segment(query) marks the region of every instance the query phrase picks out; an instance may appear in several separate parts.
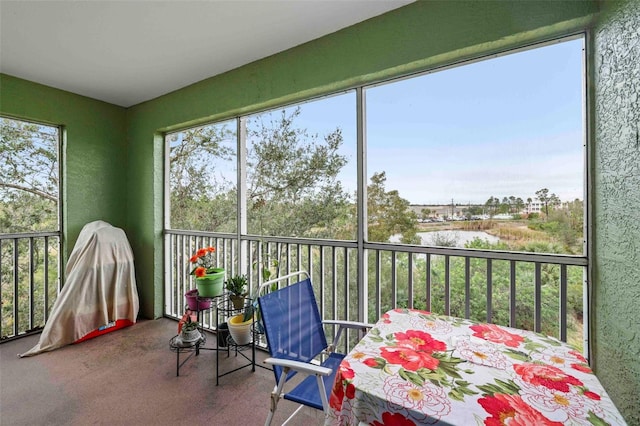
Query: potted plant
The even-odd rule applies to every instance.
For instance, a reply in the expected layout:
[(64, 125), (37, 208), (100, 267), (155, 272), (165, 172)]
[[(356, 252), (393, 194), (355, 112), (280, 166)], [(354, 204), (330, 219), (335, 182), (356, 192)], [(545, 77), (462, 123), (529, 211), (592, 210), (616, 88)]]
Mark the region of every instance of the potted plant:
[(236, 275), (225, 280), (225, 286), (226, 290), (230, 292), (229, 296), (235, 310), (243, 308), (245, 296), (247, 295), (246, 289), (248, 281), (246, 275)]
[(181, 332), (181, 338), (182, 342), (187, 343), (192, 343), (198, 341), (202, 336), (198, 328), (199, 325), (197, 321), (192, 321), (190, 316), (188, 316), (187, 321), (183, 326)]
[(197, 250), (195, 254), (190, 258), (190, 262), (195, 264), (189, 275), (196, 275), (196, 283), (198, 291), (200, 297), (208, 297), (210, 298), (219, 296), (223, 291), (223, 284), (225, 272), (223, 268), (214, 267), (215, 260), (214, 255), (215, 251), (215, 247), (205, 247)]

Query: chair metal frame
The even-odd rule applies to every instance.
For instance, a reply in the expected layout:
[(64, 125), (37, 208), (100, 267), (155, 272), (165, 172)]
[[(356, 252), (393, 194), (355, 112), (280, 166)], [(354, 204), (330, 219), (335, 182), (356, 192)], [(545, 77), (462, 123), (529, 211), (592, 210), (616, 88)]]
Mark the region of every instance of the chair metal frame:
[[(334, 368), (329, 368), (320, 364), (318, 360), (310, 362), (303, 362), (275, 357), (271, 347), (269, 349), (270, 357), (263, 361), (273, 367), (280, 366), (282, 370), (279, 379), (275, 368), (276, 384), (271, 393), (270, 410), (264, 426), (270, 426), (280, 398), (287, 398), (287, 394), (296, 390), (302, 383), (295, 386), (289, 392), (285, 392), (285, 386), (288, 380), (297, 373), (316, 377), (317, 389), (322, 403), (321, 407), (302, 403), (286, 420), (282, 425), (285, 425), (306, 406), (323, 410), (325, 417), (328, 411), (328, 393), (325, 384), (325, 380), (331, 383), (340, 362), (345, 355), (336, 353), (335, 349), (344, 329), (355, 329), (361, 331), (360, 339), (373, 325), (360, 322), (333, 320), (320, 320), (321, 325), (333, 325), (338, 326), (338, 330), (331, 344), (327, 345), (319, 354), (327, 359)], [(309, 274), (305, 271), (298, 271), (263, 283), (258, 290), (258, 300), (263, 295), (271, 293), (270, 289), (276, 283), (278, 287), (275, 292), (291, 285), (299, 284), (307, 280), (311, 283)], [(306, 277), (294, 283), (288, 284), (292, 277)], [(318, 309), (314, 294), (313, 300), (314, 304), (313, 309)], [(284, 282), (284, 287), (279, 285)], [(313, 295), (313, 285), (311, 291)]]

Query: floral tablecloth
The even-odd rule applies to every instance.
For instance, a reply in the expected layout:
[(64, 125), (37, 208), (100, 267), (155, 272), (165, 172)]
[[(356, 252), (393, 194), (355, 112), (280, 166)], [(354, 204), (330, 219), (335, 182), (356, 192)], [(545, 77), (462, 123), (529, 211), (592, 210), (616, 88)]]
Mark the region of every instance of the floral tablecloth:
[(625, 425), (624, 420), (580, 353), (561, 341), (536, 333), (429, 313), (417, 310), (397, 309), (385, 313), (378, 323), (344, 359), (339, 369), (331, 394), (326, 425), (409, 425), (432, 424), (472, 425)]

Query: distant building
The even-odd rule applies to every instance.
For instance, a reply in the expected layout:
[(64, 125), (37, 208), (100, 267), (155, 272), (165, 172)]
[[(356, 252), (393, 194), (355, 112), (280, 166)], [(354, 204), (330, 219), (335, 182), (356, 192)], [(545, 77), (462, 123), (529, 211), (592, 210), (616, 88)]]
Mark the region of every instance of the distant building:
[(544, 209), (544, 203), (543, 203), (536, 198), (530, 203), (525, 203), (525, 207), (523, 213), (529, 214), (534, 213), (541, 213)]

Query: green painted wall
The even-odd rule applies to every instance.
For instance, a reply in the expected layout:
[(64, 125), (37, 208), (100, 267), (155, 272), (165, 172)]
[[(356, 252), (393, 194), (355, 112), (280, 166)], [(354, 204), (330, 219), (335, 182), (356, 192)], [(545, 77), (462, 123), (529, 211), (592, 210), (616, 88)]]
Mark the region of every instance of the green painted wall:
[(593, 366), (601, 381), (629, 423), (640, 426), (640, 191), (640, 1), (631, 1), (627, 3), (610, 3), (594, 33), (595, 128), (594, 161), (594, 267), (592, 325)]
[[(67, 241), (72, 245), (83, 223), (101, 218), (126, 229), (135, 254), (142, 315), (149, 318), (163, 315), (163, 153), (162, 131), (233, 116), (484, 55), (590, 28), (599, 9), (600, 1), (523, 1), (425, 1), (416, 3), (273, 56), (125, 110), (121, 108), (6, 76), (0, 76), (0, 113), (65, 125), (67, 132), (65, 187)], [(596, 26), (594, 47), (596, 51), (593, 157), (594, 253), (594, 279), (592, 284), (593, 360), (596, 371), (630, 424), (640, 424), (636, 399), (640, 392), (640, 327), (636, 306), (640, 296), (640, 227), (637, 213), (640, 209), (638, 102), (638, 1), (616, 3)]]
[(123, 108), (6, 75), (0, 73), (0, 114), (8, 116), (64, 126), (63, 154), (65, 168), (62, 173), (63, 222), (64, 259), (70, 253), (81, 229), (86, 223), (100, 219), (111, 223), (115, 226), (126, 228), (126, 181), (124, 172), (127, 166), (126, 159), (127, 155), (125, 129), (126, 112)]

